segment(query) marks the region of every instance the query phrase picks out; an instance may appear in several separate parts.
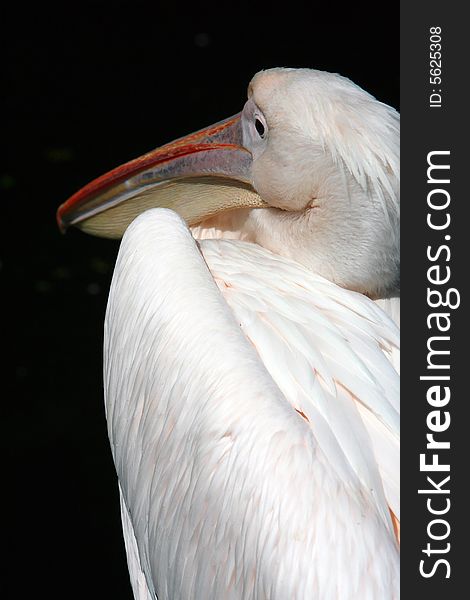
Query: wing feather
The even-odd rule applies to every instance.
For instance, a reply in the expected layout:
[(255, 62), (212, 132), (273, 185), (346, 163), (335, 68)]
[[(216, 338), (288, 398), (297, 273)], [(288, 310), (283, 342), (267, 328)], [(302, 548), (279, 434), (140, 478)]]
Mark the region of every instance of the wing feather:
[[(375, 406), (376, 399), (369, 388), (381, 379), (372, 367), (373, 356), (355, 356), (353, 343), (334, 321), (329, 332), (328, 313), (317, 308), (321, 305), (343, 313), (345, 328), (349, 298), (333, 288), (327, 301), (322, 297), (331, 287), (324, 281), (307, 279), (287, 262), (252, 247), (219, 245), (198, 247), (183, 221), (174, 212), (156, 208), (137, 217), (123, 237), (111, 287), (105, 324), (104, 363), (105, 400), (110, 441), (121, 490), (124, 532), (134, 590), (142, 586), (143, 577), (150, 596), (163, 600), (192, 598), (240, 600), (283, 599), (379, 598), (393, 600), (398, 597), (398, 552), (366, 421), (359, 414), (364, 409), (388, 431), (393, 427), (386, 389), (384, 406)], [(376, 332), (376, 345), (392, 341), (377, 332), (384, 324), (379, 309), (353, 295), (350, 311), (369, 322), (362, 330)], [(369, 390), (361, 405), (343, 381), (338, 362), (356, 359), (359, 376), (355, 391)], [(351, 387), (355, 369), (344, 366)], [(298, 405), (309, 422), (294, 409)]]
[[(293, 262), (250, 243), (227, 240), (202, 240), (200, 244), (204, 257), (220, 289), (241, 325), (242, 329), (257, 350), (265, 366), (284, 394), (296, 409), (309, 417), (312, 405), (320, 412), (356, 474), (362, 473), (361, 480), (370, 487), (384, 488), (388, 503), (395, 515), (399, 515), (399, 378), (391, 360), (391, 352), (398, 352), (399, 334), (394, 321), (372, 301), (359, 294), (345, 290), (310, 272)], [(378, 464), (382, 482), (371, 476), (374, 462)], [(384, 519), (388, 519), (388, 509), (383, 508)], [(364, 427), (369, 437), (364, 438)]]

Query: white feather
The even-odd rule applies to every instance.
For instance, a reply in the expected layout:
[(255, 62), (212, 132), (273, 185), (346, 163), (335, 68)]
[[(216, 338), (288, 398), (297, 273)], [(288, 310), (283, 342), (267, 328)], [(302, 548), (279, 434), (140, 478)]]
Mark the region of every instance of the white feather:
[[(292, 263), (254, 245), (222, 241), (201, 243), (202, 255), (183, 221), (173, 212), (159, 209), (146, 212), (135, 220), (123, 238), (111, 287), (105, 325), (104, 370), (106, 408), (110, 440), (122, 492), (125, 538), (137, 599), (181, 600), (188, 598), (220, 599), (394, 599), (398, 598), (398, 551), (387, 506), (396, 500), (389, 491), (390, 464), (382, 454), (396, 452), (396, 386), (390, 386), (391, 370), (384, 385), (374, 363), (397, 339), (388, 318), (367, 298), (341, 289)], [(348, 314), (354, 315), (353, 336), (347, 333)], [(376, 440), (376, 431), (388, 432), (387, 444)], [(342, 358), (355, 363), (340, 369)]]

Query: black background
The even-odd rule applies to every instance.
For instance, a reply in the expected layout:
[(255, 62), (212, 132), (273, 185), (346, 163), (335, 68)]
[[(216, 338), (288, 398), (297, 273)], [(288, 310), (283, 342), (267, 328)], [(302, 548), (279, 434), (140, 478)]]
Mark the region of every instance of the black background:
[(165, 142), (237, 112), (243, 107), (248, 81), (260, 69), (275, 66), (302, 66), (342, 73), (385, 102), (399, 108), (399, 5), (355, 2), (305, 5), (264, 3), (229, 4), (149, 2), (79, 3), (9, 5), (2, 15), (4, 105), (1, 136), (9, 155), (0, 168), (1, 213), (1, 271), (5, 360), (12, 359), (11, 369), (7, 367), (2, 402), (2, 456), (4, 460), (4, 546), (9, 562), (2, 584), (2, 598), (21, 598), (39, 594), (49, 598), (131, 598), (121, 532), (117, 488), (107, 437), (102, 398), (101, 367), (102, 328), (107, 292), (118, 244), (71, 231), (62, 237), (55, 224), (55, 208), (90, 179)]

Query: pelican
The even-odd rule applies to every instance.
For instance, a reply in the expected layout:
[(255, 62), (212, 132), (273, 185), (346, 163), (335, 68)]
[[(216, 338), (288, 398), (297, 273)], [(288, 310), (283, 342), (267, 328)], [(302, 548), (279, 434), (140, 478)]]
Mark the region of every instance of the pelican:
[(71, 224), (97, 236), (122, 238), (109, 295), (104, 328), (104, 389), (108, 433), (119, 482), (122, 522), (131, 582), (136, 600), (235, 599), (305, 600), (398, 599), (399, 449), (398, 345), (397, 308), (399, 292), (399, 115), (343, 76), (309, 69), (274, 68), (257, 73), (248, 86), (248, 98), (241, 113), (153, 151), (94, 180), (58, 208), (58, 222), (63, 231)]

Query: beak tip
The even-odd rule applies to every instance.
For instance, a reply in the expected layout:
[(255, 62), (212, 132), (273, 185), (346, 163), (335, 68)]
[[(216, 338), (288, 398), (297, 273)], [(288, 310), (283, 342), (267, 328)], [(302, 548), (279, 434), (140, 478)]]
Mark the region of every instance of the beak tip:
[(67, 229), (67, 224), (63, 222), (62, 215), (62, 211), (63, 205), (61, 205), (58, 209), (56, 213), (56, 221), (59, 229), (62, 234), (65, 234)]

